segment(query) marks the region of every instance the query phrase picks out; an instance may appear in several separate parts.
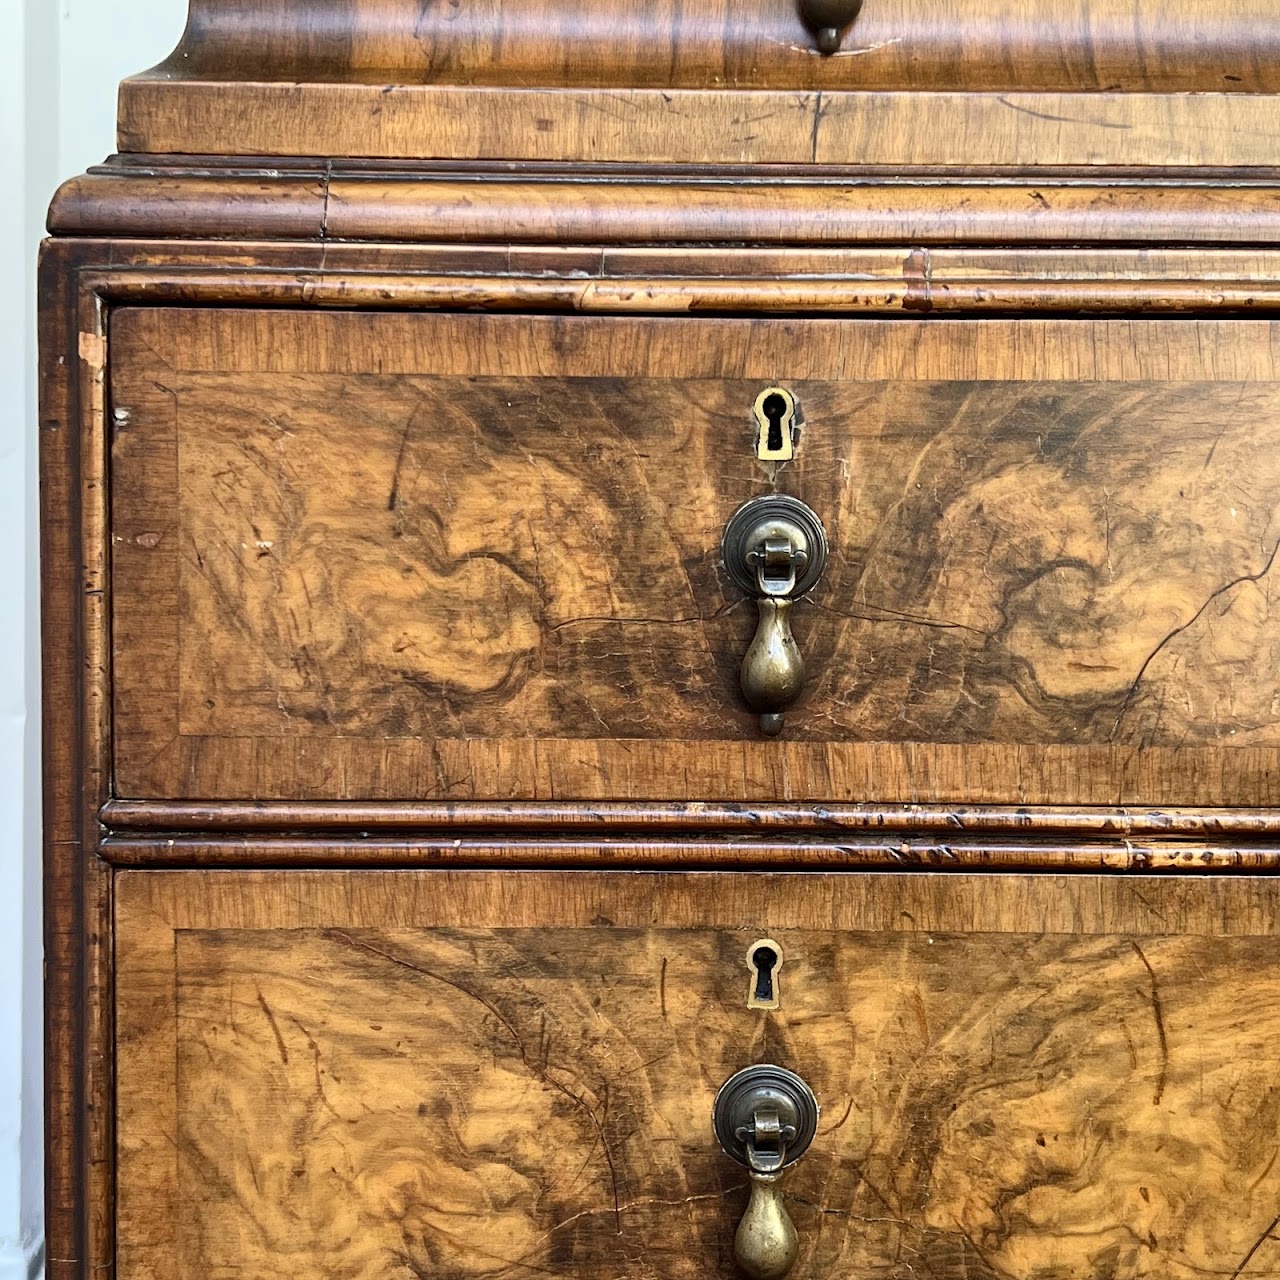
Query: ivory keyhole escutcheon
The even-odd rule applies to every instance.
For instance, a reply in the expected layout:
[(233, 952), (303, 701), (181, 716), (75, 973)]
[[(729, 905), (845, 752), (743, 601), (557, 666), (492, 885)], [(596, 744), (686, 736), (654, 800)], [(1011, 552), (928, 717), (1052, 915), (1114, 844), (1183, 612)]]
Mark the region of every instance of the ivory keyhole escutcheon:
[(766, 938), (753, 943), (747, 952), (747, 965), (751, 974), (748, 992), (747, 1005), (748, 1009), (775, 1010), (779, 1008), (781, 996), (779, 974), (784, 962), (783, 950), (775, 941)]
[(798, 416), (797, 402), (791, 393), (780, 387), (768, 387), (756, 399), (753, 409), (757, 424), (757, 459), (766, 462), (783, 462), (792, 460), (795, 455), (795, 439)]

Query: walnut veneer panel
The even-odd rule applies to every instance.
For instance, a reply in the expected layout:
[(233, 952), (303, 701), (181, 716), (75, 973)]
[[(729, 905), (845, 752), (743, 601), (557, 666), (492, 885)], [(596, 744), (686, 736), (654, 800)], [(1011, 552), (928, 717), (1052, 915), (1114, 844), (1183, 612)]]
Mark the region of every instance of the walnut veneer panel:
[[(1280, 970), (1275, 893), (1261, 881), (1145, 882), (1139, 894), (1126, 879), (863, 876), (125, 872), (116, 880), (120, 1280), (243, 1277), (610, 1277), (663, 1280), (733, 1274), (731, 1238), (745, 1198), (742, 1172), (717, 1152), (708, 1124), (713, 1093), (724, 1078), (749, 1062), (774, 1061), (802, 1072), (819, 1096), (824, 1114), (813, 1149), (788, 1176), (787, 1200), (803, 1241), (796, 1280), (832, 1276), (972, 1278), (1270, 1275), (1280, 1263), (1276, 1240)], [(779, 1011), (747, 1010), (745, 952), (762, 935), (782, 944)]]
[[(112, 322), (115, 771), (118, 795), (208, 797), (855, 799), (1154, 804), (1273, 804), (1280, 753), (1271, 587), (1280, 469), (1272, 443), (1280, 418), (1273, 325), (1253, 322), (905, 321), (704, 321), (123, 309)], [(834, 553), (825, 581), (796, 614), (812, 683), (781, 744), (761, 742), (737, 691), (737, 664), (754, 628), (753, 609), (725, 581), (717, 547), (723, 524), (741, 501), (776, 488), (803, 498), (825, 518)], [(776, 470), (754, 460), (750, 406), (761, 387), (779, 376), (799, 395), (808, 418), (796, 464)]]
[(1276, 102), (1272, 96), (1234, 93), (1173, 94), (734, 91), (682, 89), (542, 89), (519, 87), (256, 83), (191, 80), (179, 83), (162, 71), (157, 78), (129, 80), (122, 85), (119, 139), (121, 151), (165, 154), (218, 153), (240, 156), (335, 155), (349, 157), (743, 165), (1020, 166), (1274, 166), (1277, 157)]
[(1270, 0), (1165, 0), (1155, 9), (1141, 0), (869, 0), (848, 34), (840, 57), (819, 58), (794, 0), (753, 0), (749, 7), (726, 0), (654, 0), (642, 6), (623, 0), (597, 0), (591, 5), (550, 5), (533, 0), (476, 0), (441, 11), (412, 0), (316, 0), (304, 9), (293, 0), (258, 0), (251, 5), (195, 0), (182, 44), (158, 71), (174, 79), (266, 81), (687, 87), (1032, 89), (1261, 92), (1280, 88), (1280, 32)]

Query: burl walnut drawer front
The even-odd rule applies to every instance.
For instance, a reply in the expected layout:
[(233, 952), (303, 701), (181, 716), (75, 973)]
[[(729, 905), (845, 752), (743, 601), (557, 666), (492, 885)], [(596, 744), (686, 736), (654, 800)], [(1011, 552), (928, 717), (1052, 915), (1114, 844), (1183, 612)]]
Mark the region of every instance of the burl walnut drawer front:
[[(379, 872), (190, 872), (124, 872), (117, 881), (118, 1274), (122, 1280), (509, 1278), (527, 1276), (713, 1280), (734, 1275), (733, 1236), (746, 1199), (746, 1173), (718, 1149), (710, 1124), (715, 1090), (740, 1067), (769, 1062), (802, 1075), (822, 1109), (813, 1145), (783, 1178), (782, 1195), (800, 1237), (796, 1280), (838, 1277), (1199, 1280), (1206, 1275), (1271, 1275), (1278, 1266), (1280, 975), (1275, 892), (1257, 879), (1145, 880), (1140, 894), (1126, 878)], [(748, 948), (763, 937), (778, 947), (773, 1009), (749, 1007)]]
[[(115, 789), (121, 797), (934, 800), (1028, 803), (1270, 805), (1280, 801), (1276, 608), (1271, 593), (1280, 504), (1280, 346), (1274, 324), (1240, 320), (742, 320), (155, 309), (119, 309), (111, 318)], [(777, 491), (804, 500), (824, 523), (831, 550), (823, 579), (792, 615), (809, 681), (780, 741), (765, 740), (740, 691), (738, 667), (755, 629), (756, 606), (726, 576), (719, 546), (727, 520), (747, 500)], [(796, 396), (805, 420), (791, 462), (760, 461), (754, 403), (773, 384)]]

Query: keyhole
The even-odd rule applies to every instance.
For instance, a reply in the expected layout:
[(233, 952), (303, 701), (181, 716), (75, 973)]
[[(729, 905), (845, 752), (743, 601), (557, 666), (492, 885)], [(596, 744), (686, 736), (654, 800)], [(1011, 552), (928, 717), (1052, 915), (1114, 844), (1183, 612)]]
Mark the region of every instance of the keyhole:
[(767, 439), (767, 448), (770, 453), (777, 453), (783, 449), (783, 420), (788, 411), (788, 406), (782, 396), (776, 393), (771, 393), (766, 398), (762, 406), (762, 410), (768, 420)]
[(793, 395), (783, 387), (764, 388), (757, 397), (753, 406), (753, 413), (757, 423), (756, 454), (760, 461), (774, 463), (790, 461), (795, 453), (794, 433), (799, 417), (798, 405)]
[(782, 949), (771, 939), (764, 939), (752, 944), (747, 955), (747, 965), (752, 975), (748, 991), (747, 1007), (753, 1009), (777, 1009), (780, 1005), (780, 992), (778, 975), (783, 963)]
[(754, 998), (758, 1002), (772, 1002), (774, 998), (773, 972), (777, 962), (777, 955), (771, 948), (761, 947), (753, 953), (757, 969)]

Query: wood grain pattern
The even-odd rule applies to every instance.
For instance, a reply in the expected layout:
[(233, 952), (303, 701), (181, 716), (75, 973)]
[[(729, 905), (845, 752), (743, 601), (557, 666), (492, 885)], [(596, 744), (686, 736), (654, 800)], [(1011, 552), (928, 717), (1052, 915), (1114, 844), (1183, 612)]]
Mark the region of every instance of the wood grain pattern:
[(842, 869), (862, 867), (944, 871), (989, 870), (1205, 874), (1270, 872), (1280, 869), (1280, 813), (1273, 809), (1124, 810), (1041, 807), (720, 803), (550, 802), (217, 802), (112, 800), (100, 812), (107, 831), (100, 855), (116, 867), (151, 867), (359, 865), (365, 867), (602, 867), (645, 871), (665, 867), (723, 870), (795, 868)]
[(117, 140), (121, 152), (253, 156), (337, 155), (384, 158), (601, 161), (618, 163), (908, 165), (1163, 166), (1273, 166), (1276, 158), (1276, 104), (1270, 96), (1207, 92), (1192, 94), (883, 92), (879, 93), (692, 89), (541, 89), (399, 84), (179, 82), (161, 75), (123, 82)]
[[(1276, 749), (1268, 583), (1278, 538), (1270, 523), (1280, 482), (1264, 445), (1280, 410), (1268, 323), (987, 321), (972, 323), (617, 321), (123, 310), (113, 321), (117, 781), (123, 795), (235, 797), (773, 798), (784, 761), (797, 763), (784, 798), (1160, 804), (1268, 804)], [(736, 665), (755, 623), (718, 566), (719, 530), (738, 503), (778, 485), (822, 513), (836, 554), (821, 589), (796, 610), (812, 683), (784, 746), (760, 744), (736, 690)], [(776, 476), (753, 459), (749, 404), (784, 369), (809, 418), (797, 463)]]
[(51, 245), (44, 249), (40, 270), (40, 461), (42, 565), (65, 565), (65, 573), (47, 573), (42, 585), (41, 633), (44, 686), (42, 737), (44, 793), (45, 1011), (45, 1119), (48, 1142), (45, 1213), (46, 1269), (51, 1280), (79, 1280), (113, 1249), (112, 1158), (115, 1114), (108, 1102), (113, 1087), (111, 973), (111, 871), (94, 854), (98, 813), (109, 791), (109, 698), (100, 674), (109, 668), (105, 590), (108, 573), (103, 417), (106, 376), (105, 316), (98, 296), (80, 289), (79, 270), (94, 253), (76, 245)]
[(430, 833), (447, 829), (472, 833), (504, 828), (538, 836), (550, 833), (649, 834), (742, 833), (847, 837), (871, 833), (950, 835), (960, 833), (1119, 839), (1182, 835), (1212, 842), (1220, 838), (1280, 837), (1280, 812), (1269, 808), (1100, 810), (1062, 806), (984, 806), (973, 810), (960, 806), (841, 804), (800, 806), (776, 803), (732, 804), (703, 801), (643, 804), (600, 800), (588, 806), (550, 802), (425, 802), (393, 803), (188, 801), (114, 799), (102, 806), (100, 820), (111, 834), (196, 831), (201, 833), (378, 832)]
[[(1262, 247), (965, 247), (895, 246), (521, 245), (348, 243), (331, 239), (240, 244), (148, 238), (156, 220), (135, 209), (113, 228), (141, 238), (110, 241), (110, 260), (80, 271), (80, 286), (107, 307), (168, 305), (288, 307), (293, 309), (458, 310), (635, 315), (794, 314), (797, 310), (836, 315), (948, 314), (958, 316), (1102, 313), (1132, 317), (1169, 313), (1199, 318), (1222, 311), (1260, 316), (1274, 310), (1280, 297), (1280, 252)], [(1230, 221), (1222, 224), (1222, 238), (1231, 238)]]
[[(1268, 1275), (1280, 1261), (1271, 1237), (1277, 1196), (1275, 1062), (1279, 1047), (1276, 893), (1258, 883), (1149, 884), (1139, 896), (1124, 881), (810, 876), (659, 877), (312, 874), (126, 874), (119, 879), (121, 1280), (239, 1275), (504, 1277), (520, 1275), (729, 1276), (731, 1234), (744, 1199), (741, 1172), (717, 1152), (709, 1131), (710, 1099), (721, 1080), (749, 1061), (781, 1061), (811, 1080), (825, 1109), (815, 1147), (790, 1176), (787, 1195), (804, 1244), (796, 1276), (961, 1277)], [(745, 949), (765, 932), (783, 945), (780, 1011), (747, 1011)]]
[[(58, 195), (40, 281), (49, 1278), (266, 1276), (723, 1275), (742, 1189), (701, 1130), (716, 1077), (766, 1052), (821, 1075), (830, 1129), (790, 1190), (812, 1274), (1036, 1280), (1267, 1275), (1275, 1270), (1275, 883), (1280, 754), (1269, 720), (1275, 356), (1278, 24), (1267, 0), (869, 0), (841, 58), (818, 59), (791, 0), (610, 0), (549, 6), (533, 0), (195, 0), (181, 49), (121, 91), (121, 158)], [(857, 617), (810, 610), (805, 640), (859, 683), (817, 689), (809, 739), (765, 745), (740, 735), (731, 668), (746, 635), (707, 555), (730, 504), (771, 484), (736, 453), (738, 392), (781, 377), (803, 381), (812, 428), (792, 480), (830, 508), (850, 554), (831, 581)], [(433, 686), (406, 698), (420, 656), (381, 643), (418, 604), (392, 571), (427, 564), (456, 600), (448, 633), (417, 625)], [(740, 944), (759, 930), (787, 939), (783, 1014), (763, 1021), (740, 1008)], [(539, 497), (565, 533), (559, 557), (503, 518)], [(588, 392), (554, 423), (538, 389)], [(475, 545), (451, 542), (457, 479)], [(508, 388), (532, 425), (513, 430), (495, 393)], [(649, 556), (653, 573), (619, 565), (618, 548)]]
[(1016, 275), (985, 278), (957, 271), (941, 280), (930, 275), (932, 256), (927, 249), (912, 250), (899, 258), (896, 278), (826, 278), (810, 276), (762, 282), (758, 279), (627, 275), (587, 280), (566, 276), (501, 275), (472, 278), (462, 273), (416, 276), (326, 269), (327, 245), (316, 245), (317, 268), (274, 273), (247, 269), (238, 276), (223, 271), (159, 270), (122, 283), (117, 273), (103, 272), (103, 293), (116, 292), (120, 301), (172, 306), (204, 301), (222, 305), (384, 310), (481, 311), (516, 313), (739, 317), (748, 311), (762, 316), (803, 314), (841, 316), (885, 314), (994, 315), (1265, 315), (1280, 308), (1280, 282), (1230, 276), (1186, 280), (1092, 278), (1087, 267), (1042, 281)]
[(624, 175), (567, 171), (560, 165), (524, 166), (521, 171), (459, 171), (455, 166), (364, 170), (350, 163), (317, 170), (221, 172), (178, 160), (141, 168), (118, 162), (67, 182), (54, 198), (49, 225), (61, 234), (216, 238), (226, 236), (347, 241), (583, 245), (670, 242), (830, 245), (901, 242), (905, 245), (1008, 244), (1257, 242), (1280, 237), (1280, 187), (1273, 178), (1232, 174), (1229, 186), (1209, 187), (1190, 175), (1155, 187), (1119, 177), (1105, 183), (1066, 177), (1042, 180), (1005, 174), (940, 182), (936, 175), (831, 174), (811, 166), (774, 175), (738, 169), (713, 175), (655, 170)]
[(440, 13), (407, 0), (328, 0), (303, 6), (291, 0), (261, 0), (250, 6), (195, 0), (181, 46), (158, 70), (175, 79), (239, 77), (249, 81), (340, 81), (652, 86), (923, 89), (927, 88), (1265, 92), (1280, 89), (1280, 31), (1268, 0), (1166, 0), (1155, 12), (1138, 0), (1037, 0), (1034, 5), (992, 0), (868, 0), (838, 57), (819, 58), (793, 0), (755, 0), (747, 13), (727, 0), (655, 0), (641, 11), (620, 0), (598, 0), (590, 6), (548, 5), (532, 0), (485, 0)]
[(115, 868), (221, 868), (268, 869), (317, 867), (607, 870), (634, 873), (674, 869), (717, 872), (794, 870), (817, 871), (883, 870), (952, 873), (991, 872), (1208, 876), (1269, 874), (1280, 871), (1280, 856), (1273, 840), (1217, 836), (1211, 840), (1193, 835), (1058, 838), (1033, 833), (1021, 838), (993, 833), (941, 836), (924, 833), (816, 837), (806, 833), (745, 837), (732, 831), (713, 837), (691, 833), (653, 834), (641, 829), (619, 836), (577, 835), (568, 821), (566, 833), (535, 835), (513, 824), (494, 834), (468, 834), (465, 822), (444, 833), (360, 833), (285, 835), (222, 833), (111, 834), (102, 839), (99, 857)]

